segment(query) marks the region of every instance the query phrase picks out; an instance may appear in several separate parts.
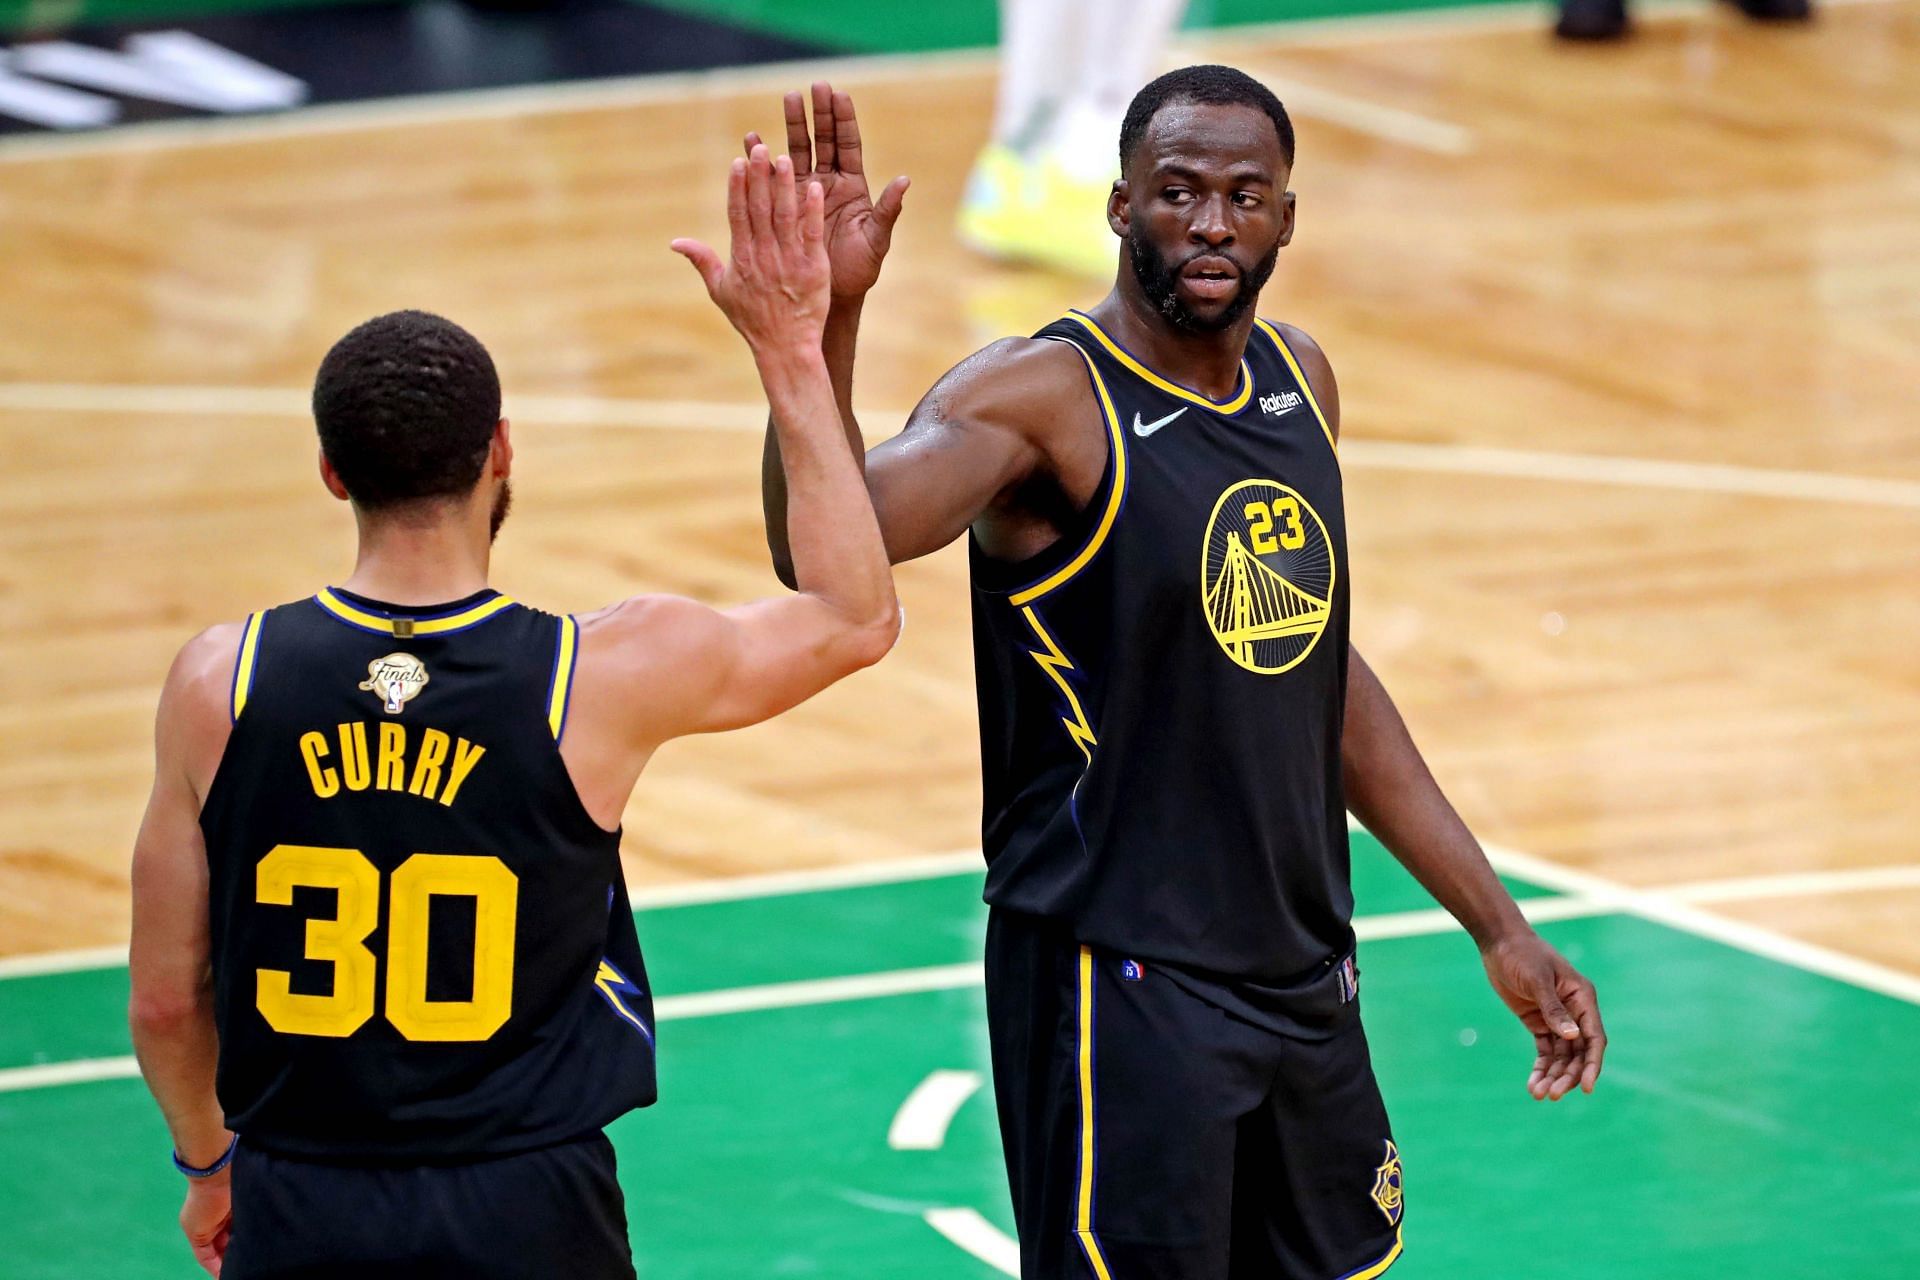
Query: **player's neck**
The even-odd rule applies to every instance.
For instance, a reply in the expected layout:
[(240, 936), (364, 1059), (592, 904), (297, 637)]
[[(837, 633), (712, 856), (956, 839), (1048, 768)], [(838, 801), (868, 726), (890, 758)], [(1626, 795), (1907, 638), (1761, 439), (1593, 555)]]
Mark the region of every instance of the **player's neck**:
[(491, 543), (485, 528), (474, 528), (469, 520), (457, 518), (425, 524), (386, 520), (369, 520), (361, 518), (358, 554), (353, 574), (338, 586), (358, 595), (387, 604), (424, 606), (461, 600), (487, 588)]
[(1200, 332), (1177, 328), (1156, 310), (1134, 279), (1124, 273), (1113, 292), (1090, 312), (1115, 339), (1156, 372), (1215, 400), (1227, 400), (1238, 391), (1242, 362), (1255, 319), (1252, 307), (1225, 330)]

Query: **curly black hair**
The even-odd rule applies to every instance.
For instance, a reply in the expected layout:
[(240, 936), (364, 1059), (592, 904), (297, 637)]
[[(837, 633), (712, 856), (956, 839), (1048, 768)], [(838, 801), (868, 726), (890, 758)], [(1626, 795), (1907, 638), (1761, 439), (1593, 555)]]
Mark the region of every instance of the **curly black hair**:
[(1280, 100), (1264, 84), (1236, 68), (1216, 64), (1199, 64), (1171, 71), (1150, 82), (1135, 95), (1125, 115), (1119, 139), (1119, 157), (1123, 170), (1127, 167), (1157, 112), (1173, 101), (1213, 105), (1243, 105), (1265, 112), (1274, 125), (1286, 165), (1292, 166), (1295, 154), (1295, 136), (1289, 115)]
[(423, 311), (407, 310), (379, 316), (356, 327), (334, 345), (320, 365), (311, 401), (322, 449), (356, 505), (370, 511), (469, 493), (480, 479), (501, 408), (500, 382), (490, 355), (478, 340), (454, 322)]

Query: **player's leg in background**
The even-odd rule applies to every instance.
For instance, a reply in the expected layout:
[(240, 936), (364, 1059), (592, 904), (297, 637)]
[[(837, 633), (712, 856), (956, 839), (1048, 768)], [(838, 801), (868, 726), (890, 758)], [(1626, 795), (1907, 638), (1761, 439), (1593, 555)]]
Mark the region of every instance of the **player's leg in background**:
[(1158, 70), (1168, 41), (1184, 11), (1187, 0), (1115, 0), (1094, 5), (1075, 0), (1002, 0), (1001, 78), (993, 138), (976, 163), (959, 218), (962, 239), (976, 250), (1008, 260), (1032, 262), (1079, 274), (1106, 278), (1116, 266), (1117, 243), (1106, 223), (1107, 195), (1118, 173), (1117, 144), (1121, 120), (1132, 97)]

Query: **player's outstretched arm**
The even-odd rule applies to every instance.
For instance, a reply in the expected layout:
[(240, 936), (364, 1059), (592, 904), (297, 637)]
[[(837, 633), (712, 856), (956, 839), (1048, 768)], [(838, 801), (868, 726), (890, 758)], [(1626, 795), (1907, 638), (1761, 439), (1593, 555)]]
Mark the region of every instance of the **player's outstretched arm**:
[[(156, 719), (156, 769), (152, 793), (136, 840), (132, 868), (131, 995), (128, 1020), (142, 1073), (164, 1116), (180, 1159), (198, 1169), (216, 1164), (232, 1141), (213, 1089), (218, 1042), (213, 1015), (206, 852), (198, 822), (203, 787), (218, 760), (229, 728), (225, 707), (241, 628), (236, 624), (212, 629), (185, 646), (167, 677)], [(228, 1172), (190, 1181), (180, 1222), (198, 1263), (212, 1275), (219, 1275), (231, 1223)]]
[[(904, 175), (894, 178), (874, 199), (867, 178), (864, 144), (851, 96), (822, 81), (811, 85), (813, 123), (810, 132), (806, 96), (797, 91), (786, 93), (783, 104), (788, 149), (801, 182), (820, 188), (823, 198), (824, 236), (831, 268), (831, 302), (823, 338), (823, 348), (849, 444), (857, 458), (865, 448), (852, 402), (853, 369), (861, 316), (866, 295), (878, 280), (910, 181)], [(777, 531), (783, 549), (787, 498), (779, 438), (770, 425), (763, 454), (763, 496), (769, 528)], [(747, 154), (762, 142), (758, 132), (749, 132), (744, 139)]]
[(581, 665), (575, 685), (591, 710), (582, 732), (619, 738), (580, 752), (583, 758), (641, 759), (667, 738), (744, 726), (774, 716), (887, 653), (898, 633), (899, 617), (891, 573), (858, 468), (846, 448), (819, 342), (828, 304), (828, 267), (822, 237), (822, 200), (818, 188), (797, 189), (791, 162), (756, 145), (750, 158), (734, 161), (728, 181), (729, 260), (695, 240), (675, 240), (673, 247), (697, 267), (712, 298), (749, 345), (792, 470), (791, 534), (802, 593), (721, 611), (681, 598), (643, 596), (583, 620)]

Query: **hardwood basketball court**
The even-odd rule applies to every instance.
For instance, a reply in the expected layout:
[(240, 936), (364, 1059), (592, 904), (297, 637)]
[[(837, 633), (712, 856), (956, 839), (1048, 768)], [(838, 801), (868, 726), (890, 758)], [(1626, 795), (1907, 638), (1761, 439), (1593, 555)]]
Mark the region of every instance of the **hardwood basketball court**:
[[(1342, 380), (1356, 641), (1398, 699), (1444, 786), (1510, 873), (1673, 929), (1823, 975), (1783, 1053), (1841, 1050), (1857, 1019), (1884, 1016), (1910, 1061), (1920, 992), (1920, 413), (1920, 0), (1829, 6), (1811, 30), (1758, 29), (1721, 7), (1656, 11), (1624, 48), (1555, 48), (1532, 13), (1496, 12), (1217, 33), (1186, 47), (1270, 80), (1298, 116), (1300, 227), (1261, 308), (1316, 335)], [(96, 965), (127, 937), (127, 856), (149, 778), (152, 703), (171, 654), (196, 629), (337, 581), (351, 564), (351, 520), (319, 487), (304, 391), (325, 348), (359, 319), (405, 305), (441, 311), (474, 330), (500, 362), (518, 453), (516, 509), (498, 548), (496, 585), (556, 611), (660, 589), (727, 603), (778, 590), (765, 562), (756, 490), (761, 415), (749, 361), (667, 239), (720, 236), (723, 169), (743, 130), (778, 127), (778, 93), (819, 70), (808, 66), (122, 132), (84, 141), (0, 143), (0, 776), (0, 948), (13, 974)], [(977, 849), (977, 762), (963, 554), (953, 549), (899, 571), (910, 622), (896, 655), (775, 724), (663, 750), (625, 815), (629, 873), (645, 891), (748, 875), (889, 863)], [(870, 440), (890, 434), (923, 388), (970, 349), (1096, 299), (1102, 286), (990, 266), (953, 243), (952, 213), (991, 104), (991, 59), (962, 55), (833, 67), (859, 103), (874, 167), (916, 179), (884, 281), (868, 304), (858, 391)], [(1920, 1174), (1904, 1160), (1883, 1170), (1887, 1268), (1849, 1274), (1909, 1275), (1920, 1259), (1910, 1213)], [(1758, 986), (1751, 1007), (1702, 1006), (1730, 1055), (1771, 1008)], [(1869, 1102), (1860, 1131), (1912, 1136), (1920, 1113), (1890, 1091)], [(1620, 1035), (1619, 1071), (1655, 1082), (1666, 1050)], [(0, 1070), (126, 1050), (27, 1043)], [(1631, 978), (1628, 990), (1658, 1004), (1659, 982)]]

